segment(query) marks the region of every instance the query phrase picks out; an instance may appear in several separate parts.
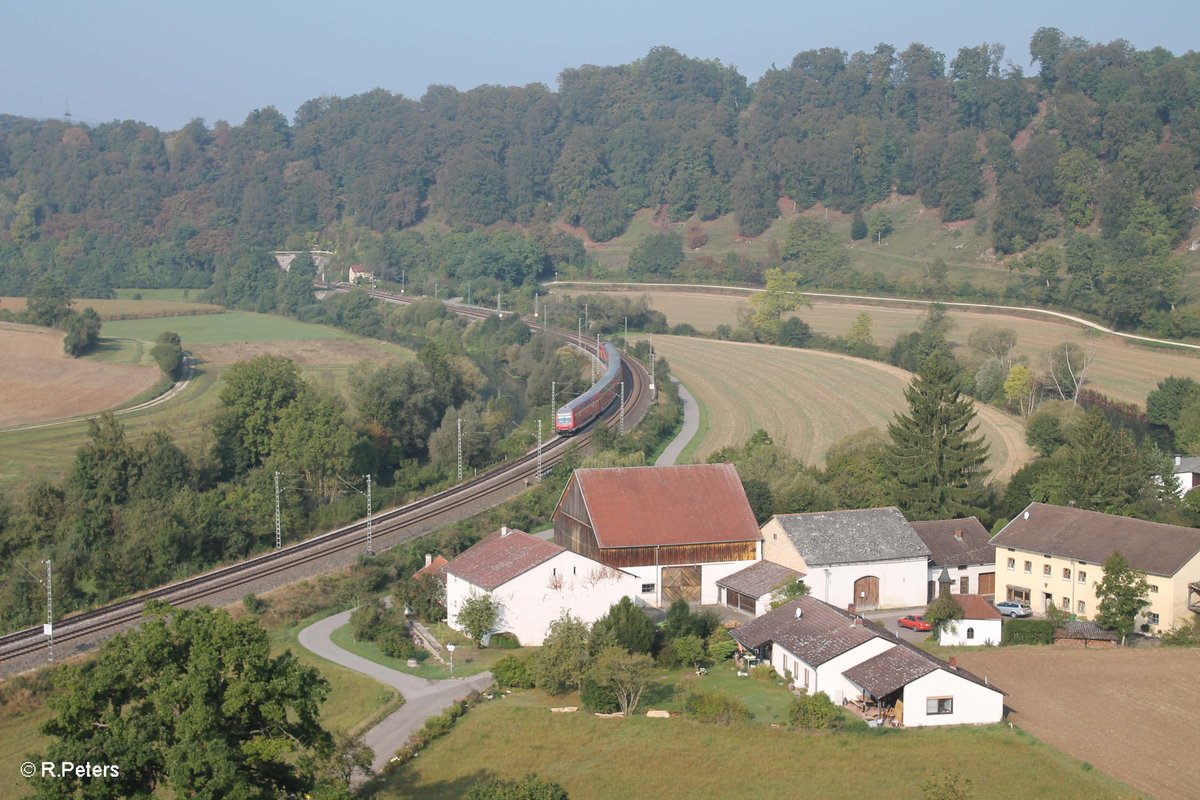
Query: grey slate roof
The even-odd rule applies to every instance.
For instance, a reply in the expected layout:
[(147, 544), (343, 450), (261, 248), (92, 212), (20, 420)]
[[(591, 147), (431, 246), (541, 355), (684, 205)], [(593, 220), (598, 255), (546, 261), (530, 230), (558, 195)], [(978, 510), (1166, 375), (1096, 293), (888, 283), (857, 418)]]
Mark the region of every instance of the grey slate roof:
[[(731, 630), (731, 635), (746, 648), (755, 649), (768, 642), (777, 644), (814, 667), (818, 666), (876, 637), (879, 629), (871, 623), (866, 623), (845, 612), (809, 596), (803, 596), (745, 624)], [(797, 609), (802, 613), (799, 618), (795, 617)]]
[(757, 599), (766, 595), (783, 584), (804, 577), (804, 574), (785, 566), (770, 561), (762, 560), (716, 581), (716, 585)]
[(894, 647), (842, 672), (843, 676), (876, 697), (884, 697), (913, 681), (938, 669), (939, 665), (929, 658), (923, 657), (903, 647)]
[(991, 535), (974, 516), (963, 519), (913, 521), (911, 526), (930, 551), (932, 563), (940, 567), (951, 567), (994, 563), (995, 548), (989, 542)]
[(898, 509), (893, 507), (871, 509), (775, 515), (775, 518), (809, 567), (835, 564), (928, 558), (930, 551)]
[(1200, 457), (1181, 457), (1179, 463), (1173, 467), (1174, 474), (1191, 473), (1200, 472)]

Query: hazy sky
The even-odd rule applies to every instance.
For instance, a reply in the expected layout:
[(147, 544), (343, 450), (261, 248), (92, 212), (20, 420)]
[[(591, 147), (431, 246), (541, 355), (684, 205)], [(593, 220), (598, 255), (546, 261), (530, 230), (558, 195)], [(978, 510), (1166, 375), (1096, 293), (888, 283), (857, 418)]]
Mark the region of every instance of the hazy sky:
[(830, 46), (853, 52), (886, 42), (900, 49), (918, 40), (952, 57), (959, 47), (990, 41), (1005, 44), (1006, 57), (1028, 69), (1028, 40), (1036, 28), (1051, 25), (1094, 42), (1125, 38), (1141, 50), (1160, 45), (1178, 54), (1197, 47), (1200, 2), (1082, 2), (1078, 0), (1005, 0), (1001, 2), (764, 0), (758, 3), (651, 0), (436, 2), (404, 0), (238, 0), (87, 0), (0, 0), (0, 112), (35, 117), (60, 117), (68, 102), (75, 119), (92, 123), (131, 118), (174, 130), (194, 117), (240, 123), (251, 109), (273, 105), (290, 118), (304, 101), (322, 95), (346, 96), (380, 87), (418, 99), (429, 84), (450, 84), (464, 90), (485, 83), (516, 85), (541, 82), (555, 88), (558, 72), (569, 66), (625, 64), (663, 43), (692, 56), (733, 64), (752, 82), (773, 64), (785, 67), (800, 50)]

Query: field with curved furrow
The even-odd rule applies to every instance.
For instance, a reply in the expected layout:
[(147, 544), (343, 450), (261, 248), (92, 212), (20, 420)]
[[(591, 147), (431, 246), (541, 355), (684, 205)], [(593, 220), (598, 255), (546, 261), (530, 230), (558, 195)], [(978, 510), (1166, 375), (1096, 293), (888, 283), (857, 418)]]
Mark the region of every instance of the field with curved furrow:
[[(885, 428), (894, 413), (905, 408), (903, 392), (911, 377), (906, 371), (886, 364), (825, 352), (682, 337), (655, 336), (656, 350), (670, 362), (672, 372), (704, 406), (707, 427), (702, 426), (694, 460), (701, 461), (719, 448), (743, 443), (756, 429), (763, 428), (795, 457), (809, 464), (822, 465), (828, 448), (843, 437), (867, 428)], [(993, 408), (979, 407), (980, 430), (991, 444), (990, 467), (994, 478), (1005, 479), (1034, 456), (1024, 441), (1024, 428), (1021, 421)]]
[[(1093, 352), (1095, 358), (1088, 376), (1088, 386), (1120, 401), (1144, 405), (1147, 394), (1168, 375), (1186, 376), (1200, 380), (1200, 357), (1182, 350), (1140, 345), (1114, 336), (1092, 332), (1068, 323), (1008, 314), (952, 309), (947, 313), (954, 324), (949, 336), (961, 361), (979, 358), (965, 346), (972, 331), (983, 326), (1008, 327), (1017, 332), (1016, 356), (1026, 358), (1034, 372), (1045, 372), (1044, 354), (1053, 347), (1070, 340)], [(918, 329), (924, 309), (815, 299), (812, 308), (802, 308), (795, 313), (817, 332), (832, 336), (847, 334), (857, 315), (864, 311), (871, 316), (874, 341), (887, 349), (899, 335)], [(585, 292), (589, 294), (618, 294), (649, 297), (652, 308), (664, 312), (670, 325), (689, 323), (701, 331), (711, 331), (721, 324), (737, 327), (737, 307), (746, 303), (745, 296), (662, 290), (643, 292)]]

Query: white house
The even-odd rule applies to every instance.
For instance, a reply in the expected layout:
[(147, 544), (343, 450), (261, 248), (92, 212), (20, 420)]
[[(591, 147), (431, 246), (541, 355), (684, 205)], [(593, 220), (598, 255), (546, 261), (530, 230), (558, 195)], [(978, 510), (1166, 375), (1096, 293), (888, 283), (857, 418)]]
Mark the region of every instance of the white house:
[(718, 604), (718, 581), (762, 559), (760, 531), (735, 468), (730, 464), (689, 465), (576, 470), (568, 482), (554, 512), (554, 542), (577, 553), (638, 576), (641, 590), (636, 596), (653, 605), (666, 606), (681, 598), (691, 603)]
[(926, 604), (929, 550), (897, 508), (889, 508), (776, 515), (762, 527), (763, 558), (804, 573), (813, 596), (842, 608), (852, 603), (859, 609), (916, 607)]
[(927, 600), (932, 601), (938, 591), (937, 582), (944, 569), (951, 581), (950, 592), (955, 595), (972, 593), (992, 597), (995, 592), (995, 547), (990, 544), (991, 535), (975, 516), (970, 518), (910, 522), (911, 526), (930, 552), (927, 580)]
[(759, 616), (771, 610), (770, 604), (775, 601), (781, 588), (804, 577), (803, 573), (798, 572), (790, 568), (766, 560), (756, 562), (743, 569), (717, 580), (718, 603), (754, 616)]
[(1174, 461), (1174, 474), (1178, 484), (1178, 492), (1180, 497), (1184, 496), (1193, 488), (1200, 484), (1200, 457), (1186, 457), (1175, 454)]
[(731, 631), (742, 649), (752, 651), (795, 686), (811, 693), (824, 692), (836, 703), (848, 703), (877, 708), (906, 727), (951, 724), (998, 722), (1003, 716), (1003, 692), (977, 676), (958, 668), (954, 660), (943, 662), (862, 617), (807, 596), (796, 599)]
[(374, 283), (375, 279), (373, 272), (362, 269), (360, 265), (351, 265), (348, 271), (348, 279), (350, 284), (370, 284)]
[(464, 552), (443, 567), (447, 582), (447, 616), (450, 627), (461, 631), (456, 619), (464, 603), (474, 595), (489, 594), (500, 608), (493, 633), (506, 632), (514, 634), (522, 645), (541, 645), (551, 622), (559, 618), (564, 611), (590, 624), (602, 616), (623, 597), (639, 598), (640, 580), (629, 573), (613, 568), (521, 531), (501, 528)]
[(953, 621), (940, 633), (939, 643), (944, 646), (962, 646), (997, 645), (1001, 644), (1002, 616), (985, 598), (975, 594), (961, 594), (953, 597), (965, 613), (963, 619)]

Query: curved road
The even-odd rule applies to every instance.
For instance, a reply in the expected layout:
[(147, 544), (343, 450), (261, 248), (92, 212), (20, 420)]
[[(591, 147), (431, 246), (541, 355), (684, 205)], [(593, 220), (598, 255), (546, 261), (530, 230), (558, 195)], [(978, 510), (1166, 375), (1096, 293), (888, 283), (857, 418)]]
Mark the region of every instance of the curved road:
[[(1190, 343), (1145, 336), (1117, 331), (1082, 317), (1043, 308), (953, 301), (942, 301), (905, 298), (812, 292), (801, 292), (804, 296), (837, 300), (867, 301), (885, 304), (904, 304), (928, 306), (937, 303), (948, 307), (985, 309), (1003, 312), (1022, 312), (1053, 317), (1117, 337), (1154, 344), (1196, 350), (1200, 350), (1200, 344)], [(731, 286), (696, 284), (616, 282), (554, 281), (543, 285), (548, 286), (582, 286), (602, 290), (606, 287), (617, 289), (634, 289), (711, 290), (715, 293), (762, 293), (765, 289)]]
[(686, 447), (696, 435), (699, 429), (699, 410), (697, 402), (685, 386), (672, 376), (671, 380), (676, 384), (684, 411), (682, 424), (680, 432), (666, 447), (655, 462), (655, 466), (661, 466), (674, 465)]
[(374, 752), (373, 770), (378, 773), (394, 754), (427, 719), (440, 713), (452, 703), (467, 696), (471, 691), (481, 691), (492, 684), (492, 673), (485, 672), (462, 679), (434, 680), (417, 677), (381, 665), (345, 650), (333, 643), (330, 637), (333, 631), (349, 623), (351, 611), (345, 611), (319, 621), (299, 632), (298, 638), (301, 645), (318, 656), (347, 668), (366, 675), (399, 691), (406, 701), (403, 705), (364, 734), (363, 740)]

